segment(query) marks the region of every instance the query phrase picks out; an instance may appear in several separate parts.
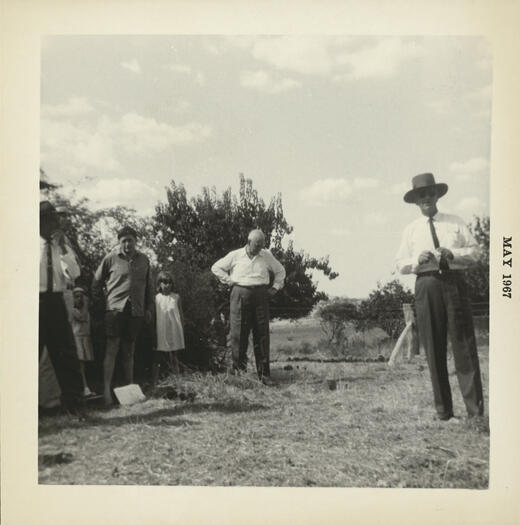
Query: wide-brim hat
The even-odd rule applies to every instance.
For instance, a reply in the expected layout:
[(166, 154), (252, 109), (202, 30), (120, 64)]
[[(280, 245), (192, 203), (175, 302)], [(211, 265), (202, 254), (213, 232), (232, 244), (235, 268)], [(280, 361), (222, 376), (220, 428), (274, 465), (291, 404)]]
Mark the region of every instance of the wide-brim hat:
[(404, 201), (408, 203), (416, 203), (417, 195), (420, 190), (424, 188), (434, 188), (436, 192), (438, 198), (442, 197), (447, 193), (448, 189), (448, 185), (444, 183), (436, 183), (433, 174), (429, 173), (426, 173), (417, 175), (412, 178), (412, 189), (407, 192), (404, 196)]
[(57, 214), (56, 209), (49, 201), (40, 201), (40, 217), (45, 217)]

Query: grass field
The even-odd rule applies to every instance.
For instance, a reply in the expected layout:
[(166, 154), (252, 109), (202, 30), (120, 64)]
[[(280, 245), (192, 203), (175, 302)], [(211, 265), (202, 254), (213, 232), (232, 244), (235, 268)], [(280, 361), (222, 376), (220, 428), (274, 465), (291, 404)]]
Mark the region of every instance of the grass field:
[[(135, 405), (107, 410), (90, 410), (85, 421), (69, 416), (42, 417), (39, 424), (39, 482), (46, 484), (233, 485), (256, 486), (409, 487), (484, 488), (488, 487), (489, 433), (487, 418), (449, 423), (435, 421), (428, 371), (424, 357), (419, 356), (392, 369), (385, 363), (353, 363), (287, 362), (290, 344), (294, 343), (293, 355), (321, 355), (313, 350), (319, 339), (314, 328), (287, 324), (273, 329), (273, 355), (272, 376), (278, 385), (271, 387), (262, 386), (252, 373), (244, 376), (184, 374), (176, 382), (165, 380), (165, 391), (172, 386), (190, 400), (153, 398)], [(479, 349), (487, 406), (488, 348), (482, 344)], [(465, 412), (455, 376), (451, 374), (456, 415), (463, 416)], [(337, 379), (337, 390), (330, 390), (326, 381), (331, 378)], [(306, 340), (310, 345), (297, 354)]]

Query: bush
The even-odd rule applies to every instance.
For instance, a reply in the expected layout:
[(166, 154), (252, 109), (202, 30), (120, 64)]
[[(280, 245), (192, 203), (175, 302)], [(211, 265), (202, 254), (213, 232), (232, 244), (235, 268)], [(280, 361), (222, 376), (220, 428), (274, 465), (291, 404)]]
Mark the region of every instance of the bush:
[(405, 326), (402, 305), (406, 303), (410, 304), (414, 304), (414, 294), (409, 290), (404, 288), (402, 284), (397, 280), (393, 280), (383, 285), (378, 282), (377, 289), (370, 293), (368, 299), (362, 301), (359, 307), (359, 327), (365, 330), (376, 326), (381, 328), (393, 339), (397, 339)]

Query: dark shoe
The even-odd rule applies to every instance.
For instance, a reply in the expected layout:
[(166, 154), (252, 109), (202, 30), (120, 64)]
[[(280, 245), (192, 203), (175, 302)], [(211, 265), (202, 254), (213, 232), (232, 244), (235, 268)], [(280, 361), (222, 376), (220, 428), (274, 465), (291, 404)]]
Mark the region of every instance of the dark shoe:
[(438, 414), (434, 416), (434, 420), (443, 421), (447, 421), (453, 418), (455, 416), (452, 414), (448, 414), (446, 415), (442, 414)]
[(269, 386), (275, 386), (276, 383), (269, 377), (267, 376), (263, 376), (265, 377), (262, 377), (261, 381), (264, 385)]
[(439, 421), (445, 422), (451, 424), (459, 424), (461, 423), (461, 419), (453, 415), (449, 416), (436, 416), (435, 419)]

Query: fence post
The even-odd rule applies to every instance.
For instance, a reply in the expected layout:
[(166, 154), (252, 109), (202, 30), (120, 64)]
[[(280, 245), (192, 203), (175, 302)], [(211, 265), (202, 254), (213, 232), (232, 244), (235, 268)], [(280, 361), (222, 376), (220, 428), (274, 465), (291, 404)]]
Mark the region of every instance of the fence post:
[(419, 354), (419, 340), (417, 330), (417, 326), (415, 320), (414, 312), (411, 304), (405, 303), (403, 306), (403, 311), (405, 323), (405, 327), (410, 322), (412, 327), (407, 338), (407, 348), (406, 357), (408, 361), (414, 356)]
[(398, 339), (396, 343), (389, 359), (388, 364), (390, 367), (394, 365), (398, 355), (406, 348), (406, 357), (409, 361), (412, 356), (419, 353), (419, 343), (413, 309), (411, 304), (403, 304), (403, 311), (405, 322), (405, 327)]

